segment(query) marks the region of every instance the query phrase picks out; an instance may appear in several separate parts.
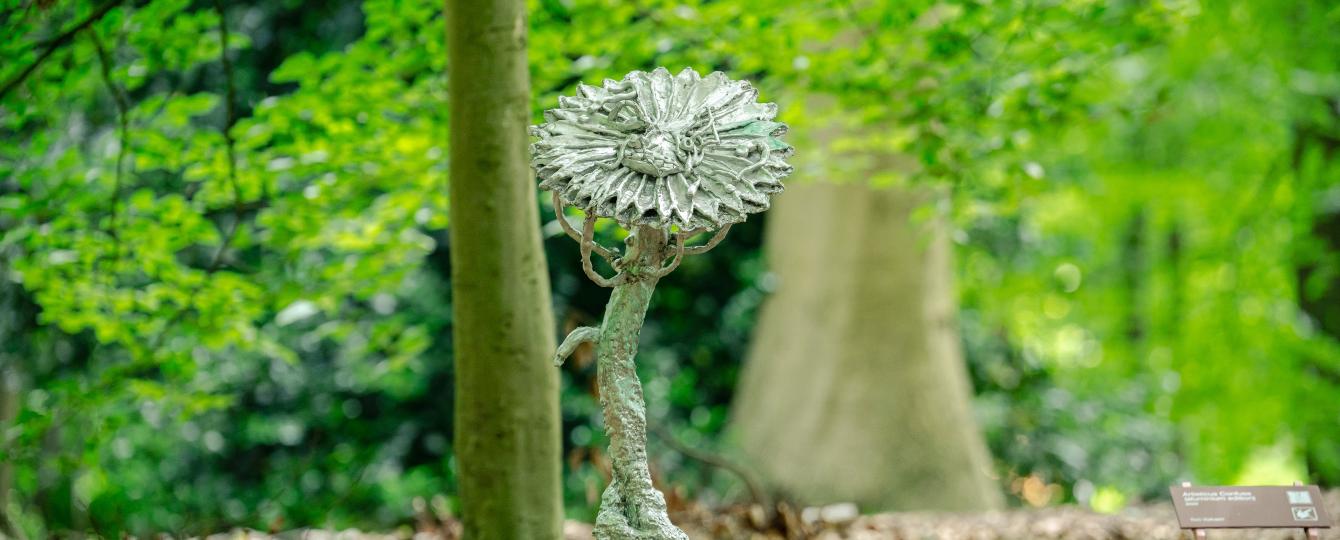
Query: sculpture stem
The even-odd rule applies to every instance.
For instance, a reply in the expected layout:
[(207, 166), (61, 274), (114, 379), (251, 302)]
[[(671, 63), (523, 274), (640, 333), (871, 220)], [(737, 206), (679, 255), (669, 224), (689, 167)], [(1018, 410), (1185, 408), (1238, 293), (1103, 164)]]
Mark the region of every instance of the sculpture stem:
[(630, 238), (624, 270), (630, 278), (613, 289), (599, 332), (597, 343), (598, 382), (606, 432), (610, 440), (609, 454), (612, 462), (612, 481), (603, 494), (594, 534), (599, 540), (687, 540), (687, 536), (669, 521), (664, 496), (653, 487), (646, 449), (647, 427), (643, 393), (634, 362), (641, 328), (658, 278), (654, 276), (667, 252), (667, 236), (662, 230), (639, 226)]

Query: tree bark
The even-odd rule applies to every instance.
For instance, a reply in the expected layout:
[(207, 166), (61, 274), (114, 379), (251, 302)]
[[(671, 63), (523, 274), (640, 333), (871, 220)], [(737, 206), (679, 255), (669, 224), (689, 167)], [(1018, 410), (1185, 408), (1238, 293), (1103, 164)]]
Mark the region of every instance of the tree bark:
[[(24, 364), (31, 360), (32, 343), (37, 340), (33, 335), (36, 318), (36, 310), (20, 284), (11, 282), (5, 278), (8, 271), (7, 261), (13, 255), (0, 248), (0, 538), (9, 537), (23, 539), (24, 535), (15, 521), (16, 516), (10, 513), (10, 506), (15, 500), (13, 491), (14, 483), (15, 441), (7, 439), (6, 435), (14, 427), (21, 405), (21, 400), (24, 383)], [(8, 220), (0, 219), (0, 228), (6, 227)]]
[(763, 307), (736, 401), (733, 422), (743, 449), (772, 488), (811, 503), (854, 501), (868, 509), (976, 511), (1001, 507), (1003, 501), (992, 477), (991, 461), (970, 406), (972, 393), (960, 350), (948, 236), (942, 220), (913, 220), (914, 212), (937, 197), (930, 190), (875, 189), (864, 184), (794, 183), (775, 202), (767, 225), (766, 253), (779, 285)]
[(547, 361), (554, 349), (554, 328), (544, 254), (541, 244), (537, 193), (528, 163), (530, 101), (527, 57), (525, 3), (520, 0), (449, 0), (447, 5), (449, 60), (450, 140), (450, 243), (456, 388), (455, 415), (455, 445), (465, 537), (478, 540), (526, 538), (561, 538), (562, 516), (558, 374)]
[[(9, 456), (14, 450), (11, 443), (0, 436), (0, 537), (20, 537), (21, 533), (13, 522), (9, 510), (13, 485), (13, 461)], [(18, 413), (20, 390), (19, 372), (13, 367), (0, 367), (0, 434), (6, 433), (12, 425)], [(15, 362), (16, 358), (6, 358), (4, 351), (0, 351), (0, 360)]]

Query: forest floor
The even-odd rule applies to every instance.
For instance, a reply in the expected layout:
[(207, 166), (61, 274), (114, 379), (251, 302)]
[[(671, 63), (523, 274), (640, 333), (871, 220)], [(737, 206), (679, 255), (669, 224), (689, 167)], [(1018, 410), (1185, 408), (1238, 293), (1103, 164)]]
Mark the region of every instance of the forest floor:
[[(800, 512), (795, 518), (786, 516), (784, 509), (778, 517), (788, 523), (780, 526), (779, 519), (765, 527), (754, 526), (759, 520), (742, 515), (739, 511), (716, 512), (713, 516), (684, 521), (683, 526), (693, 539), (790, 539), (795, 538), (873, 540), (1167, 540), (1191, 538), (1190, 534), (1178, 528), (1177, 521), (1170, 502), (1133, 506), (1115, 514), (1104, 514), (1074, 506), (1063, 506), (1038, 509), (1014, 509), (995, 512), (968, 514), (929, 512), (904, 512), (857, 516), (840, 505)], [(1213, 540), (1274, 540), (1306, 538), (1301, 529), (1210, 530), (1208, 537)], [(1340, 489), (1326, 494), (1326, 506), (1331, 517), (1340, 515)], [(1340, 528), (1321, 529), (1321, 539), (1340, 540)], [(572, 534), (571, 540), (589, 538)]]
[[(797, 510), (781, 504), (772, 516), (757, 506), (738, 506), (712, 510), (702, 508), (683, 510), (671, 516), (694, 540), (736, 539), (749, 540), (795, 539), (910, 540), (1167, 540), (1191, 538), (1189, 534), (1179, 529), (1170, 503), (1154, 503), (1131, 507), (1117, 514), (1103, 514), (1072, 506), (966, 514), (927, 512), (904, 512), (858, 516), (850, 504)], [(459, 538), (459, 522), (421, 519), (416, 533), (408, 528), (391, 533), (365, 533), (354, 531), (297, 530), (272, 535), (251, 531), (241, 531), (211, 536), (208, 540), (443, 540)], [(1300, 529), (1260, 530), (1210, 530), (1210, 540), (1277, 540), (1306, 538)], [(570, 521), (564, 525), (567, 540), (591, 540), (591, 525)], [(1326, 493), (1326, 506), (1332, 518), (1340, 516), (1340, 489)], [(1321, 539), (1340, 540), (1340, 528), (1321, 529)]]

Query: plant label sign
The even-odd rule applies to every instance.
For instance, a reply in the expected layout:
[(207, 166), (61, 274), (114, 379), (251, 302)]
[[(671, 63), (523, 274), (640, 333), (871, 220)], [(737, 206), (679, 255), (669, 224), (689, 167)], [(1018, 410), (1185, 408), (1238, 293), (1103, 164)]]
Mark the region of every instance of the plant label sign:
[(1325, 509), (1320, 491), (1316, 486), (1175, 486), (1170, 489), (1180, 527), (1184, 529), (1231, 528), (1327, 528), (1333, 525)]

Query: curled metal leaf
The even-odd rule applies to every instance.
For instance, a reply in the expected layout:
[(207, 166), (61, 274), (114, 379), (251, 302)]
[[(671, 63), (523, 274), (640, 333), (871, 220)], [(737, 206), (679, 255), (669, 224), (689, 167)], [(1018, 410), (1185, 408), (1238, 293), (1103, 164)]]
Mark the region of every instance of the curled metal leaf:
[(688, 67), (675, 76), (663, 67), (650, 72), (632, 71), (620, 81), (606, 79), (601, 87), (579, 84), (575, 96), (560, 96), (558, 108), (545, 111), (545, 123), (533, 127), (532, 161), (542, 188), (556, 192), (562, 201), (596, 216), (614, 218), (626, 227), (644, 225), (664, 228), (675, 224), (682, 229), (713, 229), (743, 221), (747, 215), (768, 209), (771, 195), (783, 191), (782, 181), (793, 169), (785, 160), (793, 149), (780, 139), (788, 127), (776, 121), (777, 105), (757, 102), (757, 91), (746, 81), (734, 81), (717, 71), (704, 77)]

